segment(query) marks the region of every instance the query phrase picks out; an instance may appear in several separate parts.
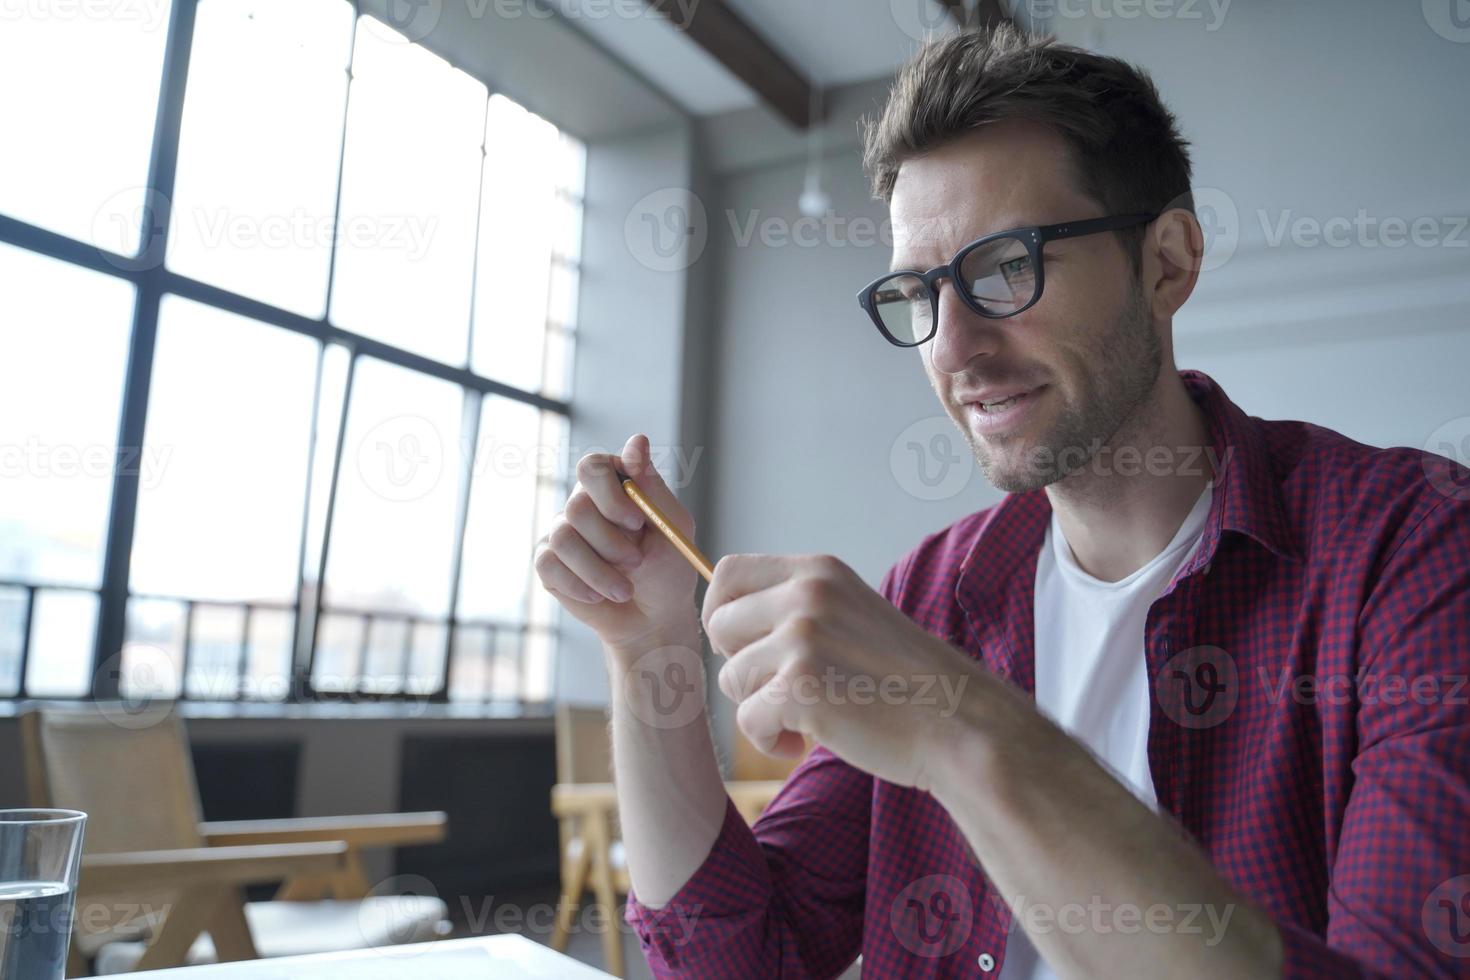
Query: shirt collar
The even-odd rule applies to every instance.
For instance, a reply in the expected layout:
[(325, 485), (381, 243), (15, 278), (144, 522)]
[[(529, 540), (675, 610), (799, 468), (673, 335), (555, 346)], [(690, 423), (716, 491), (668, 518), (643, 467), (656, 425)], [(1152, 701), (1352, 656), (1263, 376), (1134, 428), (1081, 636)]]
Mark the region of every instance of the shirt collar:
[[(1209, 375), (1191, 369), (1179, 372), (1186, 389), (1205, 414), (1212, 443), (1211, 457), (1197, 461), (1201, 467), (1219, 463), (1213, 484), (1211, 507), (1200, 545), (1189, 565), (1178, 573), (1180, 578), (1211, 562), (1225, 530), (1246, 535), (1283, 559), (1300, 560), (1300, 554), (1285, 513), (1279, 481), (1260, 420), (1247, 416)], [(1035, 583), (1023, 573), (1033, 571), (1052, 510), (1044, 489), (1008, 495), (982, 516), (974, 540), (962, 561), (956, 583), (956, 597), (965, 609), (996, 608), (986, 597), (998, 600), (1001, 586), (1032, 588)]]

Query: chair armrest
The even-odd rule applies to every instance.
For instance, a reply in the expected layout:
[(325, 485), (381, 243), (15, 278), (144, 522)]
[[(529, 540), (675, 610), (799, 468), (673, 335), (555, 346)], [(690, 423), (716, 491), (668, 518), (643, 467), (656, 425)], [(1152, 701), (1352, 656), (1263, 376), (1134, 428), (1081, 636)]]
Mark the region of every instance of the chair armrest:
[(613, 783), (560, 783), (553, 786), (551, 796), (551, 809), (554, 816), (565, 817), (611, 812), (617, 808), (617, 799)]
[(347, 845), (340, 840), (313, 843), (123, 852), (83, 855), (78, 890), (93, 894), (100, 893), (135, 892), (156, 888), (178, 888), (199, 885), (247, 885), (273, 882), (296, 876), (340, 873), (346, 866)]
[(447, 837), (447, 814), (436, 812), (380, 814), (245, 821), (207, 822), (199, 824), (200, 833), (212, 847), (330, 841), (342, 841), (354, 848), (399, 846), (438, 843)]

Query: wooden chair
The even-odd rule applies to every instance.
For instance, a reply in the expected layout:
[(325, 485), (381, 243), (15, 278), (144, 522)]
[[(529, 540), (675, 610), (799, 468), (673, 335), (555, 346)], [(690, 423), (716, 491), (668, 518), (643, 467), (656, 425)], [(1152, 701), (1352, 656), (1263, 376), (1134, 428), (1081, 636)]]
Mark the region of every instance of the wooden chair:
[[(555, 711), (557, 782), (552, 791), (551, 810), (558, 820), (561, 851), (561, 892), (550, 946), (565, 952), (573, 919), (581, 907), (584, 893), (590, 888), (608, 926), (603, 935), (604, 970), (618, 978), (624, 975), (618, 899), (628, 893), (630, 884), (617, 809), (616, 792), (611, 780), (611, 752), (606, 708), (560, 704)], [(781, 765), (788, 773), (796, 761), (771, 760), (747, 745), (750, 754), (777, 763), (776, 767), (762, 767), (760, 772), (780, 774), (777, 778), (739, 779), (726, 783), (726, 790), (740, 814), (752, 824), (778, 792), (784, 780)]]
[[(192, 763), (182, 722), (173, 710), (148, 727), (119, 727), (102, 710), (48, 709), (24, 711), (19, 719), (31, 804), (76, 809), (89, 813), (68, 976), (90, 976), (87, 960), (95, 958), (97, 973), (111, 973), (390, 944), (444, 936), (449, 930), (443, 901), (429, 896), (373, 896), (360, 856), (361, 848), (432, 843), (444, 839), (446, 819), (442, 812), (219, 823), (202, 823)], [(279, 883), (275, 901), (245, 903), (244, 886)], [(329, 896), (336, 901), (305, 901)]]

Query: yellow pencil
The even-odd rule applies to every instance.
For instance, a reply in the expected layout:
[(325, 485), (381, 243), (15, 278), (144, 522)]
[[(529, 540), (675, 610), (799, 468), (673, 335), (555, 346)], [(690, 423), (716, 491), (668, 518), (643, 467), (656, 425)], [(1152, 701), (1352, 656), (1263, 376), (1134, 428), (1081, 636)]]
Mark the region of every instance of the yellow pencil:
[(699, 572), (706, 581), (712, 581), (713, 565), (647, 498), (631, 477), (618, 473), (622, 487), (627, 495), (652, 523)]

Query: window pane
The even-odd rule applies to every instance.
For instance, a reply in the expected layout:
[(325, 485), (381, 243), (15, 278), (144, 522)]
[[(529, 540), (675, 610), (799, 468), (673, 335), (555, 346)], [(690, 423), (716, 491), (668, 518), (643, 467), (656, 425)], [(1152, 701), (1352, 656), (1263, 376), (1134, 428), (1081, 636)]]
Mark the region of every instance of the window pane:
[(199, 5), (188, 77), (167, 263), (182, 274), (312, 317), (324, 315), (347, 84), (347, 63), (352, 30), (352, 6), (344, 0), (204, 0)]
[(339, 693), (352, 691), (356, 686), (355, 681), (361, 659), (365, 622), (363, 617), (353, 615), (323, 614), (319, 629), (312, 678), (316, 690)]
[(394, 692), (402, 690), (404, 661), (411, 635), (411, 623), (402, 619), (375, 619), (369, 630), (360, 686), (361, 690), (379, 692)]
[(19, 690), (21, 661), (24, 643), (27, 591), (22, 589), (0, 588), (0, 696), (15, 696)]
[(553, 697), (553, 663), (554, 645), (553, 634), (543, 629), (531, 629), (524, 635), (524, 647), (521, 654), (521, 695), (524, 700), (533, 703), (550, 701)]
[(442, 684), (445, 659), (445, 649), (448, 632), (445, 624), (421, 623), (415, 625), (408, 683), (408, 691), (413, 694), (429, 694), (437, 692)]
[(245, 608), (240, 606), (215, 606), (202, 604), (195, 606), (191, 625), (185, 684), (188, 697), (206, 699), (229, 699), (237, 697), (240, 691), (240, 658), (245, 626)]
[(125, 639), (121, 659), (120, 693), (125, 697), (136, 698), (150, 697), (169, 698), (177, 697), (180, 691), (185, 633), (185, 605), (179, 602), (135, 597), (128, 602)]
[(155, 460), (132, 453), (118, 454), (116, 444), (134, 293), (126, 282), (0, 244), (0, 482), (0, 578), (92, 586), (99, 584), (115, 464), (140, 467), (143, 481), (159, 478)]
[(329, 607), (440, 617), (447, 615), (458, 495), (457, 481), (463, 395), (459, 386), (365, 357), (359, 359), (352, 385), (347, 429), (328, 552), (325, 599)]
[(27, 662), (26, 683), (27, 693), (32, 697), (80, 697), (90, 690), (98, 604), (95, 593), (42, 590), (36, 594), (31, 651)]
[(7, 148), (0, 156), (0, 211), (76, 239), (130, 256), (139, 251), (149, 158), (159, 94), (164, 47), (171, 4), (166, 0), (99, 7), (86, 3), (25, 4), (25, 13), (7, 12), (0, 27), (0, 124)]
[(486, 699), (490, 667), (490, 652), (494, 632), (485, 626), (460, 626), (455, 629), (453, 657), (454, 667), (448, 695), (451, 701), (479, 702)]
[(573, 224), (557, 191), (562, 138), (553, 125), (498, 94), (489, 100), (475, 296), (473, 368), (476, 372), (531, 391), (541, 388), (552, 254), (575, 249), (575, 245), (564, 240)]
[(497, 396), (488, 396), (483, 403), (461, 572), (458, 614), (461, 619), (487, 619), (505, 623), (523, 623), (535, 542), (533, 522), (535, 507), (540, 409)]
[(242, 696), (259, 700), (283, 700), (289, 695), (292, 658), (294, 643), (294, 618), (289, 611), (266, 609), (253, 609), (250, 620), (247, 670)]
[(161, 311), (144, 449), (167, 457), (166, 477), (140, 486), (132, 575), (132, 585), (138, 592), (205, 599), (276, 601), (295, 599), (305, 493), (311, 412), (318, 346), (315, 340), (177, 297), (165, 297)]
[(342, 184), (338, 258), (331, 299), (331, 318), (341, 327), (453, 364), (465, 363), (472, 283), (476, 210), (482, 155), (486, 93), (484, 85), (422, 48), (411, 44), (373, 18), (361, 17), (356, 35)]
[(488, 680), (487, 693), (489, 700), (500, 701), (513, 701), (521, 697), (521, 682), (520, 661), (525, 633), (519, 629), (505, 629), (497, 632)]

